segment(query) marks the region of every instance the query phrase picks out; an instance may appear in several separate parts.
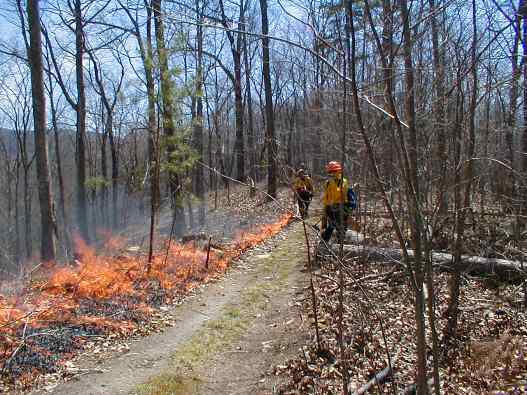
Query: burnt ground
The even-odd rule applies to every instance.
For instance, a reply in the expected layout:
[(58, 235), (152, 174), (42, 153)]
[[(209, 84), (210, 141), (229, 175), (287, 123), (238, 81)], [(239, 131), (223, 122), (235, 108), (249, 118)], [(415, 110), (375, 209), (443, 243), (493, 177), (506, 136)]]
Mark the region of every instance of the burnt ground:
[(308, 340), (308, 320), (299, 309), (305, 285), (305, 274), (301, 272), (306, 255), (301, 223), (295, 222), (272, 239), (246, 253), (219, 281), (199, 288), (177, 308), (167, 308), (162, 319), (174, 324), (163, 332), (128, 342), (116, 341), (109, 347), (100, 347), (86, 352), (71, 362), (72, 376), (68, 382), (54, 382), (48, 377), (48, 384), (33, 393), (76, 394), (256, 394), (273, 393), (281, 379), (273, 374), (272, 367), (285, 361), (297, 353), (301, 344)]
[[(187, 390), (185, 381), (182, 389), (159, 391), (152, 382), (176, 369), (178, 381), (181, 373), (195, 379), (199, 369), (200, 394), (218, 384), (223, 389), (225, 382), (242, 383), (229, 377), (240, 377), (240, 366), (245, 366), (244, 381), (252, 381), (260, 387), (270, 380), (272, 366), (283, 362), (297, 351), (298, 340), (308, 332), (301, 314), (292, 308), (302, 303), (293, 301), (296, 293), (300, 294), (304, 276), (300, 272), (306, 254), (297, 224), (282, 231), (279, 235), (248, 251), (234, 262), (224, 276), (207, 285), (199, 286), (187, 294), (156, 306), (153, 313), (148, 313), (149, 317), (114, 317), (114, 311), (136, 312), (123, 305), (116, 310), (120, 302), (112, 300), (111, 306), (89, 306), (79, 306), (88, 310), (101, 310), (101, 318), (108, 316), (145, 323), (133, 329), (89, 332), (84, 326), (76, 334), (74, 326), (43, 331), (52, 335), (49, 339), (41, 333), (35, 333), (35, 339), (44, 339), (44, 348), (37, 362), (41, 362), (43, 356), (49, 355), (49, 369), (36, 368), (45, 374), (30, 374), (38, 379), (32, 382), (34, 393), (95, 394), (130, 393), (199, 393)], [(288, 190), (280, 191), (278, 203), (265, 201), (263, 193), (251, 199), (248, 191), (241, 189), (231, 193), (230, 199), (220, 195), (218, 201), (220, 209), (209, 212), (207, 225), (199, 229), (195, 228), (186, 233), (193, 234), (202, 232), (220, 244), (228, 243), (241, 231), (253, 231), (257, 225), (275, 222), (291, 202)], [(126, 233), (127, 246), (138, 252), (145, 249), (144, 226), (139, 226)], [(171, 218), (166, 214), (158, 221), (159, 241), (170, 232)], [(27, 351), (24, 347), (19, 354), (21, 361), (10, 361), (16, 367), (18, 362), (28, 365)], [(207, 334), (222, 340), (196, 347)], [(11, 393), (22, 393), (28, 387), (26, 379), (24, 386), (14, 387), (2, 387), (4, 391), (10, 388)], [(71, 344), (63, 350), (63, 344), (69, 339)], [(193, 360), (190, 365), (185, 362), (184, 370), (181, 361)], [(297, 236), (290, 239), (290, 231)]]

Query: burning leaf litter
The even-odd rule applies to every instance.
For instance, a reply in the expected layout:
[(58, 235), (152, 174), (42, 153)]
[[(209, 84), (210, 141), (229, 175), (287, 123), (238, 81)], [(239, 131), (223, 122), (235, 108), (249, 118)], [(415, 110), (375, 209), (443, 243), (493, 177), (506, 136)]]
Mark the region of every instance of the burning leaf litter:
[(232, 242), (221, 250), (211, 250), (207, 263), (207, 250), (199, 249), (194, 243), (182, 244), (172, 243), (155, 255), (151, 264), (147, 265), (146, 258), (135, 251), (123, 249), (123, 243), (112, 239), (104, 249), (110, 251), (125, 250), (121, 255), (99, 254), (81, 241), (77, 241), (78, 256), (74, 265), (65, 267), (54, 266), (49, 268), (16, 295), (0, 295), (0, 370), (2, 374), (0, 392), (13, 388), (24, 389), (30, 388), (41, 374), (56, 375), (71, 375), (79, 372), (71, 363), (71, 359), (81, 350), (88, 350), (93, 354), (101, 354), (109, 351), (126, 352), (129, 346), (122, 340), (129, 336), (145, 334), (173, 324), (163, 313), (163, 305), (177, 303), (178, 298), (223, 272), (233, 260), (250, 248), (277, 234), (293, 217), (287, 213), (274, 223), (260, 226), (236, 236)]

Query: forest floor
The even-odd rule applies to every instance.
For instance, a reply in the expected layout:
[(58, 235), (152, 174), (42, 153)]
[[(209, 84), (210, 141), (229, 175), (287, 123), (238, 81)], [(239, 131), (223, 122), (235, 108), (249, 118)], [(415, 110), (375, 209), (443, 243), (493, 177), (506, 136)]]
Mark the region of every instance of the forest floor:
[[(291, 208), (290, 192), (286, 189), (280, 190), (277, 202), (267, 202), (262, 192), (252, 196), (246, 188), (233, 188), (229, 194), (219, 193), (216, 210), (210, 198), (208, 220), (203, 226), (195, 225), (185, 233), (191, 236), (203, 234), (212, 238), (215, 252), (214, 264), (235, 254), (226, 271), (222, 270), (211, 278), (194, 267), (183, 273), (183, 285), (188, 291), (165, 294), (169, 303), (158, 305), (155, 296), (146, 316), (127, 304), (126, 295), (122, 297), (126, 304), (119, 308), (120, 299), (100, 303), (89, 294), (72, 295), (80, 305), (71, 312), (77, 315), (84, 311), (110, 319), (110, 327), (97, 327), (98, 318), (80, 325), (55, 322), (48, 330), (46, 325), (34, 334), (14, 322), (10, 336), (22, 336), (20, 345), (5, 363), (3, 372), (13, 371), (17, 376), (5, 376), (7, 386), (0, 385), (0, 392), (23, 393), (33, 386), (33, 394), (55, 393), (60, 394), (119, 394), (272, 393), (276, 385), (273, 366), (293, 357), (308, 331), (308, 325), (298, 310), (302, 301), (295, 301), (295, 297), (303, 294), (305, 275), (301, 270), (306, 257), (301, 223), (290, 224), (276, 235), (266, 239), (268, 228), (277, 229), (277, 223), (284, 223), (283, 215)], [(87, 254), (102, 254), (101, 259), (112, 253), (114, 264), (123, 259), (124, 271), (129, 260), (144, 255), (146, 247), (146, 226), (139, 224), (120, 235), (120, 249), (111, 248), (108, 252), (103, 244)], [(158, 247), (161, 256), (171, 228), (170, 215), (161, 215), (158, 225)], [(68, 280), (57, 289), (60, 294), (78, 292), (83, 273), (79, 277), (73, 272), (75, 286), (71, 287)], [(113, 319), (124, 320), (122, 330), (112, 326)], [(148, 286), (156, 293), (160, 291), (155, 281)], [(38, 341), (25, 344), (27, 334)], [(129, 330), (129, 319), (136, 323)], [(55, 336), (60, 332), (64, 339)], [(254, 241), (254, 236), (264, 242)], [(196, 259), (201, 259), (196, 249)], [(175, 272), (177, 281), (181, 274)], [(246, 251), (245, 245), (253, 246)], [(169, 260), (174, 258), (172, 250)]]
[(272, 239), (253, 249), (236, 262), (224, 277), (217, 282), (199, 288), (179, 306), (166, 312), (165, 318), (173, 321), (174, 325), (163, 332), (139, 339), (129, 344), (124, 352), (96, 353), (84, 353), (74, 361), (80, 373), (67, 382), (41, 389), (34, 393), (76, 394), (269, 394), (277, 385), (277, 378), (272, 371), (272, 367), (295, 355), (309, 330), (309, 325), (299, 309), (300, 301), (296, 299), (303, 294), (306, 276), (301, 270), (305, 260), (304, 238), (302, 224), (297, 222)]
[[(174, 304), (161, 306), (160, 311), (149, 323), (164, 328), (146, 336), (112, 337), (85, 349), (66, 364), (70, 373), (57, 379), (44, 380), (34, 394), (126, 394), (130, 395), (201, 394), (275, 394), (290, 395), (342, 393), (341, 359), (337, 340), (338, 326), (338, 269), (333, 263), (326, 262), (313, 274), (318, 310), (318, 321), (322, 351), (317, 350), (308, 273), (304, 270), (307, 259), (303, 225), (299, 221), (290, 223), (277, 234), (240, 255), (222, 275), (211, 282), (197, 286)], [(523, 288), (519, 285), (499, 284), (466, 275), (463, 279), (460, 310), (459, 338), (454, 346), (447, 347), (440, 369), (442, 394), (525, 393), (527, 388), (527, 312), (522, 306)], [(405, 275), (396, 265), (349, 258), (344, 265), (347, 282), (343, 297), (346, 353), (351, 389), (357, 389), (385, 368), (388, 353), (394, 365), (394, 372), (384, 385), (375, 386), (375, 393), (403, 393), (414, 380), (415, 352), (415, 318), (412, 305), (412, 294)], [(237, 228), (250, 227), (272, 219), (280, 210), (252, 199), (242, 190), (213, 215), (207, 229), (192, 229), (193, 233), (205, 230), (219, 238), (233, 237)], [(364, 243), (393, 247), (393, 240), (383, 221), (368, 220), (363, 225)], [(437, 327), (439, 333), (444, 326), (449, 274), (437, 272), (435, 276)], [(283, 190), (279, 204), (289, 207), (287, 192)], [(315, 224), (318, 212), (316, 206), (308, 223)], [(160, 225), (169, 228), (166, 218)], [(427, 336), (431, 332), (427, 322)]]

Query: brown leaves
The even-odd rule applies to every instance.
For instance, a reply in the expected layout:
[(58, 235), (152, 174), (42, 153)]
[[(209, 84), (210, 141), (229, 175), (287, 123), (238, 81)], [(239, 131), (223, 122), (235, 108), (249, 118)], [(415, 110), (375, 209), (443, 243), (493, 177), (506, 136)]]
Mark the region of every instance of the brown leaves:
[[(523, 383), (527, 370), (527, 312), (516, 308), (507, 300), (516, 300), (521, 296), (517, 287), (509, 286), (501, 288), (501, 296), (497, 297), (494, 290), (479, 282), (467, 279), (463, 289), (460, 307), (462, 311), (458, 344), (446, 349), (447, 358), (440, 367), (442, 383), (442, 393), (455, 393), (478, 394), (510, 389)], [(378, 264), (364, 265), (352, 263), (346, 273), (348, 285), (345, 290), (344, 333), (347, 364), (353, 389), (360, 387), (386, 367), (387, 350), (393, 360), (397, 359), (394, 369), (393, 384), (388, 382), (380, 387), (383, 394), (391, 392), (391, 386), (395, 384), (397, 393), (402, 393), (406, 385), (414, 382), (415, 362), (415, 316), (412, 296), (405, 278), (395, 281), (389, 276), (368, 276), (366, 281), (354, 285), (353, 279), (365, 278), (364, 273), (373, 275), (387, 273), (392, 267)], [(340, 394), (342, 390), (340, 356), (337, 346), (337, 291), (335, 284), (337, 273), (327, 266), (322, 269), (324, 277), (317, 277), (316, 287), (320, 311), (319, 326), (324, 346), (335, 359), (324, 358), (317, 354), (315, 342), (303, 347), (298, 357), (277, 368), (275, 372), (289, 379), (280, 389), (282, 394), (297, 394), (312, 393), (312, 388), (316, 388), (316, 394)], [(446, 295), (448, 274), (436, 273), (435, 280), (437, 317), (446, 309)], [(310, 310), (308, 290), (304, 290), (303, 313), (309, 316)], [(445, 324), (445, 320), (438, 318), (436, 324), (439, 331)], [(382, 320), (387, 345), (380, 326)]]

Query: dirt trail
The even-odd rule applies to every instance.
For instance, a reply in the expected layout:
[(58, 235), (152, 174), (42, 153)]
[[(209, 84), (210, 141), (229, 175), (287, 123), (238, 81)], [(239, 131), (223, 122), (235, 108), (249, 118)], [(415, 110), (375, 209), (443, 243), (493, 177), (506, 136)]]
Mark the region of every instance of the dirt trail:
[(281, 363), (297, 352), (298, 344), (308, 331), (307, 324), (296, 308), (295, 296), (300, 295), (306, 279), (304, 274), (300, 272), (305, 261), (302, 224), (294, 223), (265, 246), (258, 247), (248, 253), (220, 280), (201, 289), (174, 310), (173, 315), (177, 323), (163, 332), (143, 338), (131, 344), (128, 352), (113, 357), (103, 363), (91, 361), (88, 354), (83, 366), (86, 374), (77, 376), (71, 381), (34, 393), (73, 394), (254, 394), (273, 393), (276, 382), (274, 376), (267, 374), (272, 365)]

